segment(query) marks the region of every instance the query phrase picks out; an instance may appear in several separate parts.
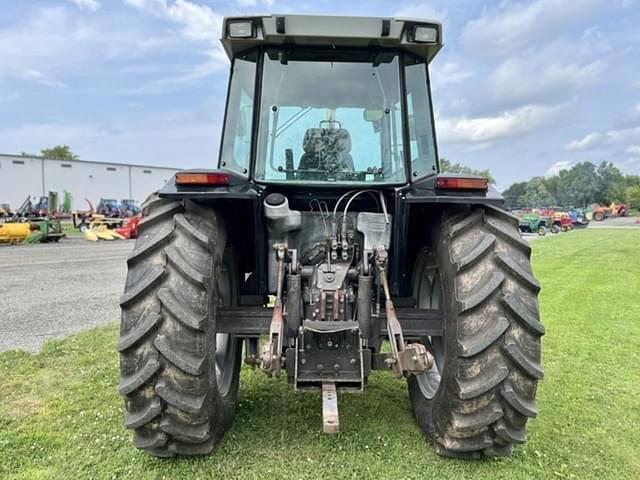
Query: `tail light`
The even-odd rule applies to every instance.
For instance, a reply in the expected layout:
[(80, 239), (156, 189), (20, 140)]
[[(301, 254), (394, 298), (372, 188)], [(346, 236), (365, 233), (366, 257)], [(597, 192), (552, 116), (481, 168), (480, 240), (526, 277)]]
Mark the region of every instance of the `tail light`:
[(488, 190), (488, 180), (485, 178), (452, 177), (438, 177), (436, 180), (436, 188), (440, 189), (461, 190)]
[(229, 174), (214, 172), (180, 172), (176, 174), (175, 181), (176, 185), (187, 186), (225, 186), (229, 185)]

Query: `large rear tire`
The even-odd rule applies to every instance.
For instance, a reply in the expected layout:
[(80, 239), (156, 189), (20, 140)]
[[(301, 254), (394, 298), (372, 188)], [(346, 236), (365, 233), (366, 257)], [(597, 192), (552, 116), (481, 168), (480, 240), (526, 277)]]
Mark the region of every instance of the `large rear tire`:
[(216, 335), (216, 309), (219, 304), (233, 304), (237, 297), (237, 276), (233, 250), (227, 247), (224, 224), (215, 212), (190, 201), (171, 201), (152, 196), (143, 207), (143, 219), (138, 226), (139, 234), (133, 251), (128, 258), (128, 270), (125, 292), (121, 299), (122, 317), (119, 343), (121, 378), (119, 388), (125, 404), (125, 426), (134, 430), (133, 445), (155, 456), (197, 455), (210, 453), (219, 439), (232, 423), (236, 407), (241, 355), (241, 340), (225, 335)]
[(540, 322), (537, 295), (540, 288), (531, 271), (529, 245), (520, 238), (517, 220), (506, 212), (490, 207), (460, 207), (445, 212), (439, 225), (434, 227), (431, 242), (419, 255), (413, 282), (414, 294), (419, 308), (441, 308), (445, 316), (444, 336), (427, 338), (423, 340), (435, 358), (435, 365), (430, 372), (409, 378), (409, 393), (415, 418), (425, 433), (432, 439), (437, 452), (442, 455), (469, 458), (510, 455), (513, 445), (525, 442), (525, 425), (528, 419), (536, 416), (535, 396), (538, 381), (544, 376), (540, 364), (540, 338), (545, 332)]

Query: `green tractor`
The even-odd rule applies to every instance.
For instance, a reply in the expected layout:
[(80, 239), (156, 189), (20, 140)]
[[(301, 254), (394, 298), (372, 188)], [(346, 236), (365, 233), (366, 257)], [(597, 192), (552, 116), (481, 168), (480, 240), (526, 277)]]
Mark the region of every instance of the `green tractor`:
[(553, 233), (559, 233), (561, 230), (560, 226), (555, 223), (551, 217), (546, 216), (542, 216), (534, 212), (529, 212), (519, 215), (519, 228), (522, 233), (536, 233), (541, 236), (545, 235), (550, 231)]
[(381, 370), (406, 381), (415, 420), (441, 455), (470, 458), (511, 454), (512, 446), (524, 442), (527, 419), (536, 416), (535, 389), (543, 374), (540, 364), (540, 338), (544, 334), (537, 298), (540, 287), (531, 271), (529, 245), (520, 238), (517, 219), (502, 209), (503, 199), (482, 177), (439, 173), (428, 65), (442, 46), (442, 28), (438, 22), (405, 19), (274, 15), (224, 19), (222, 43), (232, 65), (218, 165), (216, 169), (182, 171), (143, 204), (138, 241), (129, 257), (120, 331), (120, 392), (124, 399), (126, 427), (133, 430), (133, 445), (157, 457), (209, 454), (231, 425), (237, 408), (241, 361), (268, 375), (285, 377), (294, 390), (322, 393), (323, 429), (330, 434), (339, 431), (338, 393), (365, 390), (371, 370)]

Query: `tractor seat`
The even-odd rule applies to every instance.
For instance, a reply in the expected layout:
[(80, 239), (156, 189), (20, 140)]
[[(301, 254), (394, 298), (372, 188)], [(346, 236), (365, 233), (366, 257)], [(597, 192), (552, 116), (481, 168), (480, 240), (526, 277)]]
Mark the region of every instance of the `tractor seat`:
[(350, 154), (351, 146), (351, 138), (349, 133), (346, 129), (312, 128), (306, 131), (303, 142), (303, 147), (304, 153), (300, 160), (298, 169), (303, 172), (306, 170), (317, 170), (338, 171), (349, 170), (353, 171), (354, 167), (352, 158)]

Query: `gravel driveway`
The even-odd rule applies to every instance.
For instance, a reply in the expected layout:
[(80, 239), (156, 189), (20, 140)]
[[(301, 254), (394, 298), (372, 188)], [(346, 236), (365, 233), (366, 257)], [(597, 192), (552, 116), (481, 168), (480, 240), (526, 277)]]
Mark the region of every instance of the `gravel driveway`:
[(72, 237), (55, 244), (0, 246), (0, 350), (19, 348), (33, 352), (39, 350), (46, 339), (59, 338), (100, 325), (118, 320), (120, 315), (118, 301), (123, 290), (126, 273), (126, 258), (134, 246), (134, 241), (118, 241), (91, 243), (80, 237)]

